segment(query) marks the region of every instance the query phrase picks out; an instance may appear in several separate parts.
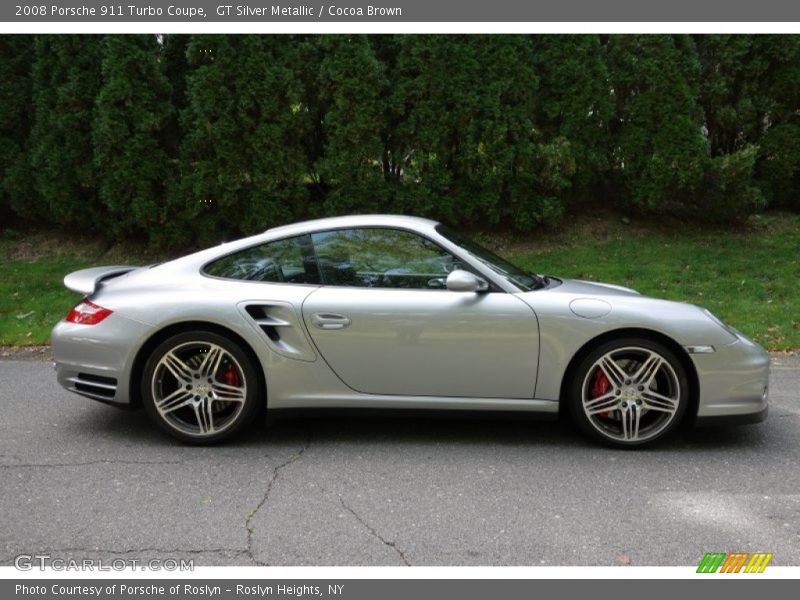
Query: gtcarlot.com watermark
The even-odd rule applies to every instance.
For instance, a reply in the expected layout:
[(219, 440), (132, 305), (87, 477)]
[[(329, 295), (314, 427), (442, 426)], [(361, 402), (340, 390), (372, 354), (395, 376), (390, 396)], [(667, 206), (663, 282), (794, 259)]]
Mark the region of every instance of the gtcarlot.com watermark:
[(74, 571), (123, 571), (127, 570), (180, 571), (194, 571), (194, 559), (158, 558), (143, 559), (135, 558), (115, 558), (111, 559), (91, 558), (64, 558), (47, 554), (20, 554), (14, 558), (14, 565), (18, 570), (27, 571), (35, 570)]

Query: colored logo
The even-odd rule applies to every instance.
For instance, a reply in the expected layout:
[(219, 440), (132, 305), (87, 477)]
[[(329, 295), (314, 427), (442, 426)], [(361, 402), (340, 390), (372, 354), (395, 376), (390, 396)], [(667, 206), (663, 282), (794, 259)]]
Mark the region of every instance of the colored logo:
[(706, 553), (699, 565), (696, 572), (699, 573), (763, 573), (773, 557), (773, 553), (743, 553)]

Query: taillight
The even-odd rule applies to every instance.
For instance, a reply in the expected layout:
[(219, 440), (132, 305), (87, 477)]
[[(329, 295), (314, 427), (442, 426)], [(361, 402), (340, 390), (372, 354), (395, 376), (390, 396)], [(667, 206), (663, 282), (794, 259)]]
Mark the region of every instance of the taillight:
[(100, 323), (114, 312), (97, 305), (88, 300), (83, 300), (72, 309), (67, 316), (65, 321), (78, 324), (93, 325)]

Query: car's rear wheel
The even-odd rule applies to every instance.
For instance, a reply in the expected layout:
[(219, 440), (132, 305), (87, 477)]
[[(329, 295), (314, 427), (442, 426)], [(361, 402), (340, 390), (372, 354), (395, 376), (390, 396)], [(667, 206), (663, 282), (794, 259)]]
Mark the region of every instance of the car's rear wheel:
[(653, 443), (667, 435), (679, 424), (685, 412), (689, 399), (689, 384), (685, 369), (673, 352), (663, 344), (644, 338), (627, 338), (609, 341), (592, 350), (579, 364), (570, 383), (568, 400), (571, 414), (576, 422), (586, 433), (608, 445), (616, 447), (638, 447)]
[(143, 405), (149, 417), (162, 429), (174, 437), (191, 444), (211, 444), (231, 437), (251, 422), (257, 413), (261, 389), (260, 381), (252, 361), (240, 346), (226, 337), (215, 333), (198, 331), (181, 333), (168, 338), (155, 349), (145, 365), (142, 384)]

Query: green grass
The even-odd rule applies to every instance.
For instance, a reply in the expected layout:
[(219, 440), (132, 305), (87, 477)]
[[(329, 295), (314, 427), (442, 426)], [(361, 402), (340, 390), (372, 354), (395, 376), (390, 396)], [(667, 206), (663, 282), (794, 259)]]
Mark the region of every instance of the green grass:
[(94, 240), (59, 234), (40, 234), (25, 235), (14, 233), (0, 237), (0, 345), (22, 346), (48, 344), (51, 328), (81, 299), (80, 295), (66, 289), (63, 285), (63, 278), (67, 273), (86, 267), (107, 264), (148, 264), (156, 261), (156, 256), (138, 246), (117, 246), (107, 247)]
[(89, 266), (87, 261), (76, 258), (64, 257), (38, 259), (33, 261), (17, 260), (0, 263), (0, 345), (34, 345), (48, 343), (49, 333), (52, 328), (81, 297), (65, 288), (61, 282), (66, 273)]
[[(771, 350), (800, 350), (800, 218), (794, 214), (755, 218), (747, 227), (737, 232), (705, 231), (692, 226), (670, 224), (623, 224), (615, 217), (586, 218), (568, 225), (561, 233), (534, 233), (526, 240), (493, 237), (488, 240), (499, 252), (531, 270), (561, 276), (609, 282), (628, 286), (648, 295), (689, 302), (703, 306)], [(0, 237), (0, 345), (33, 345), (47, 343), (51, 328), (80, 298), (63, 287), (62, 277), (70, 271), (98, 264), (148, 264), (157, 258), (138, 247), (101, 247), (97, 243), (39, 234), (32, 236)]]

